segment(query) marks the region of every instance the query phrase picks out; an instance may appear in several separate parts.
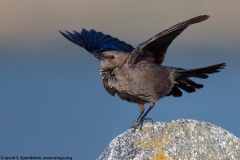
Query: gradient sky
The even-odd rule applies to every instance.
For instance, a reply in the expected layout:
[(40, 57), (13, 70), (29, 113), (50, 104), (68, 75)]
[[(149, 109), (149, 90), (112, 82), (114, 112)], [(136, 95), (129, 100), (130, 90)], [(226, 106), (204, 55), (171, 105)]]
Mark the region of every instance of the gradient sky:
[(109, 34), (135, 46), (163, 30), (181, 21), (203, 14), (207, 14), (211, 16), (209, 20), (191, 26), (182, 33), (173, 43), (169, 49), (164, 62), (165, 65), (187, 68), (199, 67), (223, 62), (227, 62), (227, 67), (222, 72), (212, 75), (206, 80), (197, 80), (198, 83), (203, 83), (205, 87), (192, 94), (185, 93), (181, 98), (168, 97), (159, 101), (149, 115), (153, 120), (167, 122), (180, 118), (200, 120), (209, 122), (219, 126), (240, 137), (240, 110), (239, 91), (240, 73), (239, 68), (240, 52), (240, 2), (236, 0), (211, 0), (193, 1), (187, 0), (175, 1), (171, 0), (167, 1), (152, 0), (148, 1), (136, 0), (126, 1), (92, 0), (86, 1), (72, 0), (68, 1), (58, 0), (41, 1), (23, 0), (19, 1), (9, 0), (1, 2), (0, 9), (0, 114), (0, 155), (17, 156), (70, 156), (76, 159), (96, 159), (112, 139), (129, 128), (139, 112), (137, 105), (123, 101), (117, 97), (112, 97), (104, 90), (99, 73), (99, 62), (83, 49), (69, 42), (59, 34), (57, 30), (82, 30), (80, 28), (93, 29)]

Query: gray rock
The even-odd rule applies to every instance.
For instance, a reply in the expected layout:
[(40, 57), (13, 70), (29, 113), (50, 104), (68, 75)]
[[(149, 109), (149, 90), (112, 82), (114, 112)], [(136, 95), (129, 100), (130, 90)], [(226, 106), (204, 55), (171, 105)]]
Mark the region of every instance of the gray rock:
[(169, 123), (157, 122), (144, 124), (142, 131), (136, 130), (135, 132), (131, 129), (123, 133), (112, 140), (106, 150), (101, 154), (97, 160), (158, 160), (165, 159), (174, 160), (179, 159), (186, 160), (184, 159), (193, 160), (205, 159), (208, 160), (212, 159), (223, 160), (240, 160), (240, 140), (232, 134), (225, 130), (219, 127), (209, 123), (193, 120), (178, 119), (180, 120), (173, 121)]

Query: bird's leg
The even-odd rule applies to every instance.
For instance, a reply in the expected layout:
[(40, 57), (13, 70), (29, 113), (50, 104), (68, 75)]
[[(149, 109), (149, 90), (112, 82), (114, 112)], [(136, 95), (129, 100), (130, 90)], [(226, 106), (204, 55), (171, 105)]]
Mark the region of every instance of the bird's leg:
[(155, 103), (150, 103), (150, 107), (148, 109), (143, 115), (138, 123), (139, 124), (134, 126), (135, 129), (138, 128), (142, 129), (142, 127), (144, 120), (151, 120), (153, 122), (151, 118), (146, 118), (147, 114), (150, 112), (153, 107), (154, 107)]
[(145, 108), (143, 104), (138, 104), (139, 106), (140, 112), (137, 118), (134, 122), (132, 126), (130, 127), (133, 128), (137, 125), (139, 120), (143, 114), (145, 110)]

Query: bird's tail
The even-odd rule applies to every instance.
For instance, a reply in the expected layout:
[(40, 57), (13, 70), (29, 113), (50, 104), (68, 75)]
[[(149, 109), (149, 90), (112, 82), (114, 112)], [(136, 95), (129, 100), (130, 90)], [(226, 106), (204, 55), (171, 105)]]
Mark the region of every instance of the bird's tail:
[(174, 97), (178, 97), (182, 96), (182, 93), (180, 89), (181, 89), (189, 93), (195, 92), (196, 90), (204, 87), (204, 85), (200, 84), (197, 83), (190, 79), (191, 77), (204, 79), (208, 78), (208, 74), (211, 74), (219, 72), (222, 69), (227, 65), (224, 63), (214, 65), (205, 67), (192, 69), (187, 70), (180, 68), (172, 68), (170, 69), (174, 69), (176, 73), (176, 75), (175, 79), (176, 83), (173, 88), (169, 95), (173, 95)]

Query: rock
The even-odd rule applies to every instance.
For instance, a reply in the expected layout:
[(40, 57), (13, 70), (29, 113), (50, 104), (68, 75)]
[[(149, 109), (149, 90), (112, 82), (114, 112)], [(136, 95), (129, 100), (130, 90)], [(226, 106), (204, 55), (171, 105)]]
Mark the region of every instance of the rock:
[(162, 160), (167, 159), (171, 160), (180, 159), (186, 159), (195, 160), (204, 159), (208, 160), (213, 159), (219, 159), (240, 160), (240, 140), (232, 134), (225, 130), (219, 127), (212, 124), (200, 121), (192, 120), (178, 119), (180, 120), (173, 121), (169, 123), (158, 122), (150, 123), (145, 123), (141, 131), (137, 129), (135, 132), (131, 129), (123, 133), (112, 140), (106, 150), (101, 154), (97, 160)]

